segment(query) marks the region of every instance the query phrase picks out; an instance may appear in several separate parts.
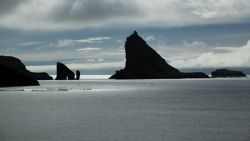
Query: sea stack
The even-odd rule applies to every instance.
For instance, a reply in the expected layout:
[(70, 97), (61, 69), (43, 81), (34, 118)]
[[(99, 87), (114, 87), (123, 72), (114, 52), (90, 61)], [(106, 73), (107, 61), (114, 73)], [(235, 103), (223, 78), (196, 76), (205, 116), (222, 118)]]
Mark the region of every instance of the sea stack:
[(244, 72), (231, 70), (225, 69), (219, 69), (217, 70), (216, 70), (211, 73), (212, 77), (246, 77), (246, 74), (242, 73)]
[(56, 80), (73, 80), (75, 79), (75, 75), (73, 71), (72, 71), (65, 65), (59, 62), (57, 62), (57, 75)]
[(76, 72), (76, 80), (80, 80), (80, 71), (78, 69)]
[(28, 71), (23, 63), (18, 59), (14, 57), (8, 56), (0, 56), (0, 87), (20, 86), (32, 86), (39, 85), (39, 82), (35, 79), (31, 77), (31, 72)]
[(206, 74), (198, 72), (199, 73), (185, 73), (181, 72), (177, 69), (171, 66), (154, 50), (140, 37), (136, 31), (133, 34), (128, 37), (125, 44), (126, 60), (125, 68), (119, 71), (115, 71), (117, 72), (109, 78), (112, 79), (166, 79), (185, 78), (209, 78)]

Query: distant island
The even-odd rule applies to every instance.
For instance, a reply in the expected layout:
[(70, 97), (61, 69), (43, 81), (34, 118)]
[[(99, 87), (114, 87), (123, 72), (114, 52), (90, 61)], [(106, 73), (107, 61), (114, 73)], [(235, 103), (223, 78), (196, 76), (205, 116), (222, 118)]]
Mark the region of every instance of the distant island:
[(116, 72), (115, 74), (110, 77), (110, 79), (169, 79), (188, 78), (210, 78), (206, 74), (201, 72), (187, 73), (181, 72), (177, 69), (171, 66), (154, 50), (140, 37), (136, 31), (134, 31), (134, 33), (128, 37), (125, 44), (126, 60), (125, 68)]
[(211, 74), (213, 78), (220, 77), (246, 77), (246, 74), (242, 73), (244, 72), (231, 70), (225, 69), (219, 69), (214, 71), (211, 73)]

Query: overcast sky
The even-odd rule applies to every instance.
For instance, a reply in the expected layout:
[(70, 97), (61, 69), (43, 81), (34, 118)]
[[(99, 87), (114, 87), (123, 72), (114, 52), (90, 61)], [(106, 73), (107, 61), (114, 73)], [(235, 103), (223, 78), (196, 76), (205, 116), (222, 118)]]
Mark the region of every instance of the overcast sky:
[(83, 74), (111, 74), (116, 70), (124, 67), (124, 43), (127, 36), (136, 30), (148, 43), (152, 47), (166, 59), (169, 64), (180, 69), (187, 68), (249, 67), (250, 67), (250, 0), (141, 0), (39, 0), (0, 0), (0, 54), (14, 56), (20, 58), (28, 67), (31, 71), (47, 71), (54, 74), (56, 61), (60, 61), (66, 64), (73, 70), (80, 69)]

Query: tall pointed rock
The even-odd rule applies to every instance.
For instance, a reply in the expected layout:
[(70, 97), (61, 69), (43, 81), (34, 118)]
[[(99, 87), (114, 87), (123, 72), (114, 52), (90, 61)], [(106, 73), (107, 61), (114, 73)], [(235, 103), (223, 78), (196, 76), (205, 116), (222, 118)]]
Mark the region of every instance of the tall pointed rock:
[(171, 66), (153, 49), (140, 37), (136, 31), (128, 37), (127, 38), (125, 45), (126, 59), (126, 63), (125, 68), (121, 70), (116, 72), (117, 73), (112, 76), (111, 75), (111, 79), (163, 79), (167, 78), (171, 79), (176, 78), (208, 78), (207, 74), (201, 73), (183, 73), (181, 72), (177, 69)]

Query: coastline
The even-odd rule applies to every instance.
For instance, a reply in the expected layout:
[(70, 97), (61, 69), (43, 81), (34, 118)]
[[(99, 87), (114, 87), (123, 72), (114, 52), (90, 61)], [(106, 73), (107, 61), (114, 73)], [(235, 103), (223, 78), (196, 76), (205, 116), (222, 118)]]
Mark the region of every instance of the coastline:
[[(80, 80), (100, 80), (98, 79), (104, 80), (109, 79), (111, 75), (80, 75)], [(242, 79), (243, 78), (244, 79), (244, 77), (227, 77), (225, 78), (211, 78), (214, 79)], [(247, 77), (245, 77), (245, 79), (250, 79), (250, 75), (247, 75)], [(56, 75), (49, 75), (53, 77), (54, 80), (56, 77)], [(211, 77), (211, 75), (208, 76)], [(208, 79), (210, 79), (209, 77)]]

